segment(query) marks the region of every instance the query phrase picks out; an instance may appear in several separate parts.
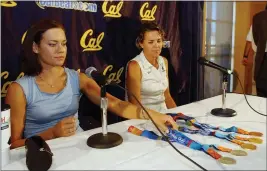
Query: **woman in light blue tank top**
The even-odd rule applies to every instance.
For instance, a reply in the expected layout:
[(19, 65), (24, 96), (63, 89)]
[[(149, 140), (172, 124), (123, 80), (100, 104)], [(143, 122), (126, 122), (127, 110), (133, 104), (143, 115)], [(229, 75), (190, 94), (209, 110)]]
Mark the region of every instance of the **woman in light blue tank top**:
[(27, 103), (26, 113), (25, 128), (23, 133), (25, 138), (27, 138), (37, 134), (42, 131), (54, 126), (59, 121), (66, 117), (73, 116), (77, 112), (79, 104), (78, 105), (80, 95), (78, 74), (76, 71), (66, 68), (64, 68), (67, 78), (65, 87), (57, 93), (51, 93), (45, 92), (41, 90), (36, 82), (36, 78), (29, 76), (25, 76), (14, 82), (18, 83), (21, 86), (25, 95)]
[[(25, 76), (15, 81), (9, 86), (6, 101), (11, 107), (11, 149), (25, 145), (25, 139), (37, 135), (41, 136), (45, 140), (74, 135), (76, 131), (76, 122), (74, 116), (78, 109), (79, 103), (79, 98), (82, 92), (95, 104), (100, 105), (100, 88), (95, 81), (83, 74), (67, 68), (63, 67), (67, 53), (66, 38), (64, 27), (58, 22), (51, 20), (41, 20), (29, 28), (23, 43), (23, 71)], [(150, 118), (141, 110), (141, 108), (127, 102), (121, 100), (107, 93), (108, 103), (108, 110), (122, 117), (130, 119), (146, 119)], [(165, 124), (167, 122), (171, 123), (176, 130), (178, 127), (171, 117), (162, 114), (152, 110), (148, 110), (151, 117), (159, 127), (164, 131), (169, 130)]]

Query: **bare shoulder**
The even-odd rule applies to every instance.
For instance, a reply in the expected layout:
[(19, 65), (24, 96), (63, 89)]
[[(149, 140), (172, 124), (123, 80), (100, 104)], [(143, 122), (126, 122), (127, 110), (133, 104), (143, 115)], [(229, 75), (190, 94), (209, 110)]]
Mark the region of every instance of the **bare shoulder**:
[(8, 90), (8, 94), (14, 94), (19, 93), (17, 94), (23, 93), (23, 89), (22, 89), (21, 85), (16, 82), (13, 82), (9, 85)]
[(85, 85), (88, 80), (88, 78), (84, 73), (80, 72), (78, 73), (80, 85), (80, 89), (83, 89)]
[(163, 59), (165, 63), (169, 63), (168, 62), (167, 58), (162, 56)]
[(127, 77), (135, 80), (140, 80), (142, 78), (141, 69), (137, 61), (133, 60), (129, 62), (127, 68)]
[(128, 70), (139, 70), (140, 68), (140, 67), (137, 61), (133, 60), (132, 60), (128, 62)]
[(15, 82), (14, 82), (10, 84), (7, 91), (7, 95), (5, 101), (6, 99), (6, 103), (10, 103), (14, 101), (18, 102), (19, 101), (23, 101), (27, 102), (26, 101), (25, 95), (23, 89), (20, 84), (19, 84)]

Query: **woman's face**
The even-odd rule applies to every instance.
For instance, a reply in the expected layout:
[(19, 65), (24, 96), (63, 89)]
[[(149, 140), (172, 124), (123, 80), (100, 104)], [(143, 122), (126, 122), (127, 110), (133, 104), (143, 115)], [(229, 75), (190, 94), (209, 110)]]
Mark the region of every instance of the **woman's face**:
[(158, 57), (160, 55), (162, 48), (163, 43), (162, 36), (158, 31), (148, 31), (144, 33), (144, 38), (143, 42), (140, 43), (141, 48), (142, 47), (145, 54), (145, 55), (153, 57)]
[(52, 28), (43, 33), (42, 36), (39, 46), (35, 43), (33, 43), (33, 51), (38, 54), (39, 59), (43, 67), (63, 66), (61, 65), (63, 65), (66, 58), (67, 50), (66, 42), (67, 44), (67, 42), (64, 30), (60, 28)]

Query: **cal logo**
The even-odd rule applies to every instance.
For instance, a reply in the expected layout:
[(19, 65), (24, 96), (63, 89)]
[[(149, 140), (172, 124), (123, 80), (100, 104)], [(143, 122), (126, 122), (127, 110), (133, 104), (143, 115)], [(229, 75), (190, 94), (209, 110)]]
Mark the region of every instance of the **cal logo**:
[(100, 44), (104, 36), (104, 32), (100, 33), (97, 37), (98, 38), (92, 38), (94, 37), (89, 38), (89, 40), (87, 43), (86, 40), (87, 38), (93, 35), (93, 31), (94, 30), (90, 29), (86, 31), (83, 35), (80, 40), (80, 46), (84, 48), (83, 52), (86, 51), (98, 51), (102, 49), (102, 46), (101, 48)]
[(147, 2), (145, 3), (144, 3), (140, 9), (140, 17), (142, 18), (141, 20), (151, 21), (155, 20), (154, 14), (155, 14), (157, 7), (157, 5), (156, 5), (150, 10), (148, 9), (149, 5), (149, 3)]
[(112, 81), (117, 83), (117, 84), (121, 82), (120, 78), (124, 69), (124, 67), (122, 67), (116, 72), (112, 72), (113, 68), (113, 65), (110, 65), (106, 67), (103, 73), (103, 75), (107, 76), (108, 74), (108, 78), (112, 80)]
[(12, 1), (9, 1), (1, 0), (0, 3), (1, 6), (6, 7), (13, 7), (17, 6), (17, 3), (11, 0)]
[[(108, 6), (108, 1), (106, 0), (105, 0), (102, 5), (102, 10), (105, 15), (103, 16), (106, 17), (112, 17), (117, 18), (121, 17), (120, 11), (123, 5), (123, 1), (121, 1), (116, 5), (112, 5)], [(111, 0), (109, 1), (111, 2), (113, 1)]]

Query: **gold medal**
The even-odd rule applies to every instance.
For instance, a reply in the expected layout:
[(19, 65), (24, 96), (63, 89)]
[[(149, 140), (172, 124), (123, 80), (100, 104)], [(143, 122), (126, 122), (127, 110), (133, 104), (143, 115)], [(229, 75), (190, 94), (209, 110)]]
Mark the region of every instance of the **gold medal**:
[(263, 134), (259, 132), (249, 132), (249, 135), (257, 136), (261, 137)]
[(162, 140), (163, 137), (162, 136), (158, 136), (157, 139), (158, 140)]
[(247, 152), (246, 151), (238, 150), (233, 150), (230, 152), (232, 155), (239, 156), (247, 156)]
[(193, 126), (193, 125), (190, 121), (186, 121), (186, 125), (189, 126)]
[(236, 164), (236, 160), (232, 158), (228, 157), (222, 157), (218, 159), (219, 162), (225, 164)]
[(241, 147), (244, 149), (248, 149), (255, 150), (256, 148), (256, 146), (254, 144), (244, 143), (240, 145), (242, 146)]
[(259, 144), (261, 144), (263, 142), (262, 139), (258, 138), (248, 138), (249, 143), (250, 142), (253, 142)]

